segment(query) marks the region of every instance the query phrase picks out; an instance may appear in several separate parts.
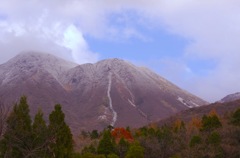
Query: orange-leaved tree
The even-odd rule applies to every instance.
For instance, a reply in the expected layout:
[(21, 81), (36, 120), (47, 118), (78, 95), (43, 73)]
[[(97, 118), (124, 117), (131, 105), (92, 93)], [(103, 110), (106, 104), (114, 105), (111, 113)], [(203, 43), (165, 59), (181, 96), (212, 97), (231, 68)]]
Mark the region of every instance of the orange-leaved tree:
[(121, 138), (123, 138), (129, 142), (132, 142), (133, 140), (132, 134), (130, 132), (123, 128), (115, 128), (111, 133), (112, 137), (114, 137), (117, 143), (118, 142), (119, 142)]

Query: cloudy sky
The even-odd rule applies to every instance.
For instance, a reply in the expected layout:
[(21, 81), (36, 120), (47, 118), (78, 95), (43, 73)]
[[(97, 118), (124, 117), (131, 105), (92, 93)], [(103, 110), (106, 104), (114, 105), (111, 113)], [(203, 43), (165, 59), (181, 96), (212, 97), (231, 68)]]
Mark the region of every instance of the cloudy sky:
[(217, 100), (228, 94), (240, 91), (240, 74), (238, 70), (240, 66), (240, 0), (119, 0), (0, 0), (0, 63), (3, 63), (20, 52), (33, 50), (35, 51), (48, 52), (53, 54), (78, 63), (95, 62), (102, 59), (109, 58), (122, 58), (132, 62), (138, 65), (148, 67), (179, 86), (208, 101), (212, 102)]

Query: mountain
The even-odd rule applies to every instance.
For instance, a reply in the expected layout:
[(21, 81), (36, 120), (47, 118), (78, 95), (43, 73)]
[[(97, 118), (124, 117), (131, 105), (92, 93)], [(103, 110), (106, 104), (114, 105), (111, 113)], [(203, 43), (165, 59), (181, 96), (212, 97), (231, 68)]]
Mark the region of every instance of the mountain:
[(239, 92), (232, 94), (228, 95), (219, 101), (220, 103), (224, 103), (233, 101), (238, 100), (240, 99), (240, 92)]
[(55, 104), (61, 104), (66, 116), (66, 119), (74, 133), (78, 133), (82, 130), (101, 129), (109, 125), (116, 126), (124, 126), (139, 127), (154, 121), (165, 118), (180, 111), (207, 104), (205, 101), (183, 90), (146, 68), (136, 66), (130, 63), (120, 59), (113, 59), (103, 60), (93, 64), (87, 64), (79, 65), (64, 60), (48, 54), (32, 52), (20, 54), (0, 66), (0, 97), (5, 104), (17, 102), (21, 95), (27, 95), (32, 116), (37, 112), (38, 108), (42, 109), (47, 117), (52, 110)]

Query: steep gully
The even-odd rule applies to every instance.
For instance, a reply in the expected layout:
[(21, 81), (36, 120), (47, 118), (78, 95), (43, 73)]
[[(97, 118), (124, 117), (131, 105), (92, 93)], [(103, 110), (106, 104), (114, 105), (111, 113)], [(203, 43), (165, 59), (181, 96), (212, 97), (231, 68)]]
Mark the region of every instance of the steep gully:
[(108, 89), (107, 94), (109, 102), (109, 107), (112, 112), (113, 116), (112, 123), (111, 121), (111, 126), (114, 126), (117, 120), (117, 114), (115, 110), (113, 108), (111, 95), (110, 92), (111, 94), (112, 79), (112, 74), (110, 71), (109, 73), (108, 80), (109, 78)]
[[(114, 126), (117, 120), (117, 113), (114, 109), (113, 107), (111, 95), (112, 79), (112, 74), (113, 73), (109, 72), (108, 79), (109, 80), (108, 85), (108, 89), (107, 94), (109, 102), (109, 107), (112, 113), (113, 117), (112, 121), (110, 125), (113, 126)], [(129, 98), (128, 101), (132, 106), (138, 110), (141, 115), (149, 121), (151, 121), (148, 118), (148, 117), (141, 109), (137, 108), (137, 107), (134, 103), (134, 97), (130, 90), (126, 87), (131, 96), (131, 101)]]

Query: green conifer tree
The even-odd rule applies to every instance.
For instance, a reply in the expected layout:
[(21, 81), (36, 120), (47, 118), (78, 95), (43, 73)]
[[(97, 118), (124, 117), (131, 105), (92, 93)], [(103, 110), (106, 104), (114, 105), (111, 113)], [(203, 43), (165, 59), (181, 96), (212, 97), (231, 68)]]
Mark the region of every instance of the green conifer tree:
[(126, 142), (124, 138), (121, 138), (117, 146), (118, 151), (120, 158), (124, 158), (127, 152), (129, 147), (129, 143), (127, 141)]
[(4, 137), (2, 141), (2, 148), (5, 150), (0, 153), (6, 157), (11, 157), (18, 158), (27, 157), (31, 157), (33, 145), (32, 147), (32, 134), (31, 119), (29, 113), (29, 107), (27, 102), (27, 98), (24, 96), (20, 98), (20, 103), (15, 105), (13, 109), (13, 110), (7, 120), (7, 129), (4, 135)]
[(64, 120), (65, 116), (61, 109), (61, 105), (57, 104), (59, 105), (56, 105), (54, 110), (49, 116), (49, 126), (50, 138), (51, 142), (50, 145), (50, 149), (51, 157), (62, 158), (70, 157), (73, 151), (73, 144), (72, 135), (70, 129)]
[(35, 151), (35, 157), (47, 157), (47, 148), (49, 144), (49, 140), (48, 137), (49, 135), (47, 126), (45, 120), (43, 118), (43, 113), (40, 108), (35, 116), (34, 121), (32, 127), (33, 139)]
[(110, 154), (115, 152), (114, 144), (112, 140), (110, 131), (105, 131), (103, 135), (103, 138), (100, 140), (99, 145), (97, 149), (98, 154), (104, 154), (106, 156)]

